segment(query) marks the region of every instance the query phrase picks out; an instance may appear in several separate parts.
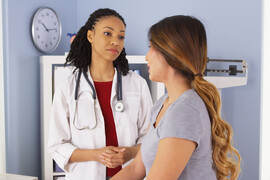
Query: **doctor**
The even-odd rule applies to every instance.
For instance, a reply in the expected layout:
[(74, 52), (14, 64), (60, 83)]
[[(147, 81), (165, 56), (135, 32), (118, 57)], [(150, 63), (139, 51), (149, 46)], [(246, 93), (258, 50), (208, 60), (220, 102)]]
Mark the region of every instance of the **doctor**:
[(66, 60), (66, 64), (74, 65), (76, 68), (73, 74), (55, 91), (52, 110), (48, 147), (48, 152), (60, 167), (65, 171), (66, 179), (84, 179), (103, 180), (108, 179), (121, 170), (121, 166), (136, 156), (139, 149), (142, 139), (146, 133), (149, 118), (152, 105), (152, 99), (146, 81), (134, 72), (130, 71), (124, 47), (124, 43), (126, 27), (124, 20), (116, 11), (109, 9), (99, 9), (90, 15), (88, 20), (82, 28), (78, 31), (77, 35), (71, 45), (71, 48)]

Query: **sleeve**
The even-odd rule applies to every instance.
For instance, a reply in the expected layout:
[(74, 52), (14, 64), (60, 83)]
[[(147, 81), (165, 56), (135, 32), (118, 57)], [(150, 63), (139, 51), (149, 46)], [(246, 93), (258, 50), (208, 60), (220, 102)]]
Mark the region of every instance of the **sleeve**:
[(137, 124), (138, 126), (138, 135), (137, 144), (139, 144), (142, 142), (143, 138), (146, 134), (147, 130), (150, 120), (150, 116), (153, 104), (152, 98), (147, 84), (146, 82), (147, 81), (143, 79), (142, 83), (140, 101), (140, 106), (138, 118)]
[(197, 148), (199, 147), (201, 138), (202, 136), (202, 126), (200, 117), (200, 113), (198, 111), (187, 105), (181, 104), (181, 105), (176, 107), (165, 113), (167, 113), (166, 117), (162, 120), (161, 125), (160, 127), (159, 125), (159, 132), (160, 140), (164, 138), (171, 137), (181, 138), (196, 142), (197, 144)]
[(68, 172), (70, 169), (71, 171), (70, 165), (75, 164), (73, 163), (68, 163), (71, 156), (76, 147), (71, 144), (70, 142), (71, 136), (69, 122), (69, 114), (68, 105), (65, 97), (63, 93), (59, 87), (55, 92), (54, 97), (51, 114), (50, 125), (48, 141), (47, 151), (55, 161), (58, 165), (59, 167)]

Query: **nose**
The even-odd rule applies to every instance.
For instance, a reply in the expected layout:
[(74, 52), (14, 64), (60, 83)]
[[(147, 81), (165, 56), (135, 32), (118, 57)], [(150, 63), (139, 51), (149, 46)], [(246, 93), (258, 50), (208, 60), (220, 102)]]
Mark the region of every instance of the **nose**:
[(148, 55), (149, 57), (149, 50), (145, 56), (145, 59), (148, 63), (149, 60)]
[(120, 43), (119, 42), (118, 38), (114, 37), (112, 37), (111, 40), (111, 44), (116, 46)]
[(148, 63), (148, 58), (149, 57), (145, 56), (145, 59)]

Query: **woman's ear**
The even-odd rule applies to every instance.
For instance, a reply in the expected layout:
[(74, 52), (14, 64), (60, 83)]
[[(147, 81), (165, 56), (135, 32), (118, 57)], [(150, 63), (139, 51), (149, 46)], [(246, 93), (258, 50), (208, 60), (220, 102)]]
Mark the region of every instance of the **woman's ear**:
[(90, 30), (88, 30), (87, 33), (87, 38), (90, 43), (92, 43), (93, 39), (94, 31)]

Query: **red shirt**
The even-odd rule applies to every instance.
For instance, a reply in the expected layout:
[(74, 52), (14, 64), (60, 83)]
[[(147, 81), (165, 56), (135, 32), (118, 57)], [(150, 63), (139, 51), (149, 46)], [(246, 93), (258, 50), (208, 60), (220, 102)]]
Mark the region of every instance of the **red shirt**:
[[(112, 81), (108, 81), (110, 82), (94, 82), (95, 87), (97, 96), (99, 101), (104, 119), (105, 126), (106, 146), (118, 146), (118, 142), (117, 137), (114, 120), (111, 105), (111, 97)], [(107, 177), (111, 177), (121, 170), (121, 166), (119, 166), (115, 168), (106, 168), (106, 175)]]

